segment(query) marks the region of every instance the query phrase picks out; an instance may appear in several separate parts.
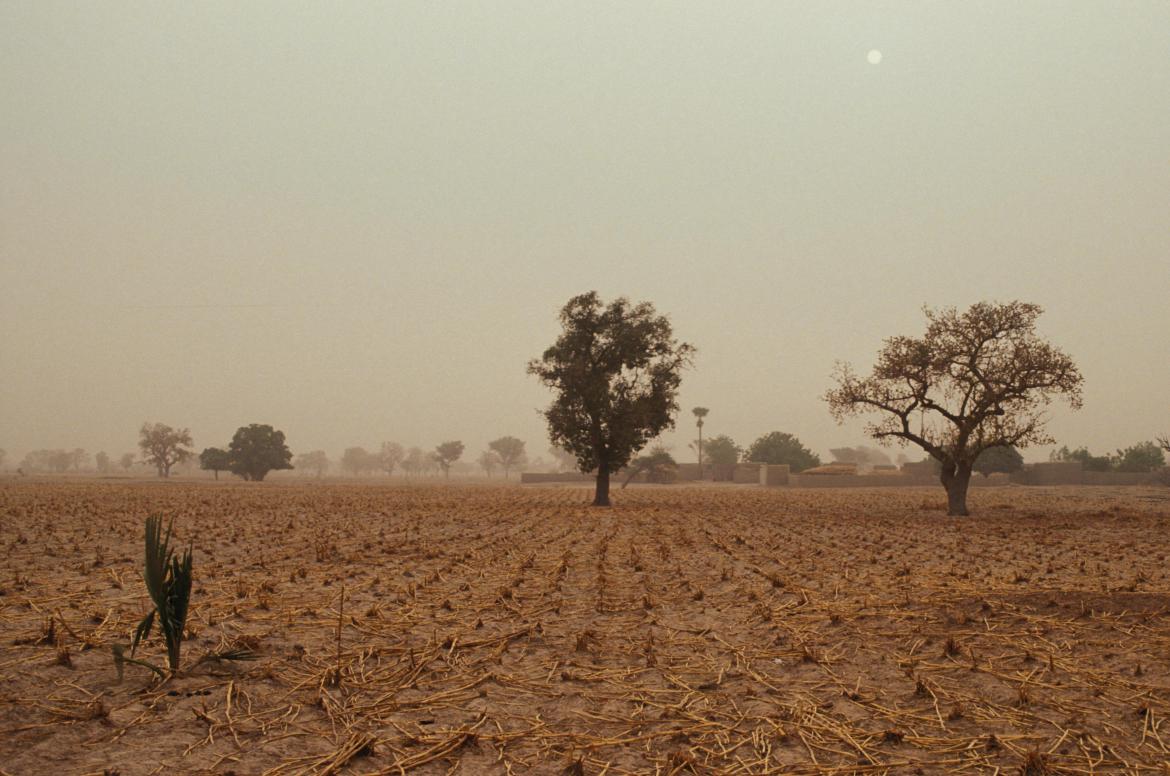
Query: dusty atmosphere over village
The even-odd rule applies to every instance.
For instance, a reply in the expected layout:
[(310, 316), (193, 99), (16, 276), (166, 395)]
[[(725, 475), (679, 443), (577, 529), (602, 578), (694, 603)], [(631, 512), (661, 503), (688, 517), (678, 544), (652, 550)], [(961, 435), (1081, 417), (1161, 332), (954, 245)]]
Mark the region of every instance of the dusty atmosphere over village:
[(10, 2), (0, 13), (0, 774), (470, 775), (883, 774), (1170, 774), (1170, 110), (1170, 5), (1151, 0), (1122, 3), (474, 2)]

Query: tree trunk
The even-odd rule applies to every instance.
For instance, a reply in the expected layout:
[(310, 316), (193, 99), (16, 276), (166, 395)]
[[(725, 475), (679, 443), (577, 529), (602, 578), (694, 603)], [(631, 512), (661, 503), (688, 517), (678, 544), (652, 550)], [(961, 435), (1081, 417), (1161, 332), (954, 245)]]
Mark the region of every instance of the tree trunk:
[(973, 467), (969, 464), (951, 464), (943, 463), (940, 479), (948, 495), (948, 516), (969, 516), (966, 499)]
[(214, 470), (214, 477), (217, 482), (218, 480), (218, 469)]
[(610, 480), (610, 473), (606, 464), (602, 464), (599, 468), (596, 480), (595, 496), (592, 506), (599, 507), (611, 507), (609, 496)]

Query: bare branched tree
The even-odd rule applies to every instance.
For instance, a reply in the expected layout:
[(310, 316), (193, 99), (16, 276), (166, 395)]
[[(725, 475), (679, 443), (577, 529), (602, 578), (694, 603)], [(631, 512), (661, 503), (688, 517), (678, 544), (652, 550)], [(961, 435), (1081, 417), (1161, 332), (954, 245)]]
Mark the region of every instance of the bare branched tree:
[(193, 444), (189, 429), (175, 429), (163, 423), (144, 423), (140, 430), (139, 447), (143, 455), (143, 462), (155, 466), (160, 478), (169, 477), (172, 466), (189, 458), (195, 454), (189, 447)]
[(1041, 307), (1017, 301), (1004, 304), (978, 303), (961, 313), (952, 308), (925, 311), (929, 326), (923, 338), (897, 337), (887, 339), (871, 376), (861, 379), (846, 364), (837, 365), (836, 386), (824, 396), (838, 422), (855, 414), (877, 412), (883, 417), (868, 426), (869, 435), (880, 441), (911, 442), (939, 461), (950, 515), (967, 515), (966, 494), (974, 465), (981, 452), (992, 447), (1021, 447), (1052, 442), (1044, 430), (1046, 408), (1056, 396), (1063, 396), (1075, 410), (1081, 406), (1082, 376), (1070, 357), (1037, 336), (1035, 326)]

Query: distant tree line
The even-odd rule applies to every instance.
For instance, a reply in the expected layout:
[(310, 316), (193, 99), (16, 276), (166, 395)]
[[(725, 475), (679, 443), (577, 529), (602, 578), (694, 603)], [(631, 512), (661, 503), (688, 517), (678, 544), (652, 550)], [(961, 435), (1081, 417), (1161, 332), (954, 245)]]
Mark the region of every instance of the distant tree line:
[(1104, 472), (1111, 471), (1140, 473), (1153, 471), (1162, 467), (1166, 464), (1164, 452), (1170, 451), (1170, 447), (1165, 440), (1160, 439), (1157, 443), (1150, 441), (1142, 442), (1106, 455), (1094, 455), (1085, 446), (1073, 450), (1064, 445), (1050, 454), (1050, 460), (1056, 462), (1080, 462), (1085, 470)]

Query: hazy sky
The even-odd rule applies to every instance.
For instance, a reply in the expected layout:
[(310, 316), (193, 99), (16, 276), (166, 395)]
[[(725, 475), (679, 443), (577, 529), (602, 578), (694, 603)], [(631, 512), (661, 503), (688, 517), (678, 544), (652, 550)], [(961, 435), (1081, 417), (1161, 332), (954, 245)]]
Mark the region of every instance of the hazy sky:
[(681, 455), (693, 430), (690, 406), (708, 406), (707, 434), (728, 433), (743, 445), (769, 429), (793, 432), (815, 450), (863, 442), (861, 421), (837, 427), (821, 399), (838, 358), (867, 372), (884, 336), (922, 333), (921, 307), (1018, 298), (1043, 304), (1042, 332), (1076, 358), (1087, 380), (1083, 411), (1054, 410), (1050, 429), (1060, 441), (1108, 451), (1170, 430), (1170, 2), (680, 3), (676, 2), (88, 3), (9, 0), (0, 4), (0, 445), (14, 457), (39, 446), (128, 452), (145, 420), (191, 427), (197, 448), (226, 443), (238, 425), (264, 421), (284, 430), (294, 451), (463, 439), (471, 461), (491, 437), (513, 433), (543, 455), (545, 391), (524, 369), (558, 334), (557, 311), (570, 296), (588, 290), (652, 301), (700, 353), (681, 391), (683, 432), (667, 437)]

